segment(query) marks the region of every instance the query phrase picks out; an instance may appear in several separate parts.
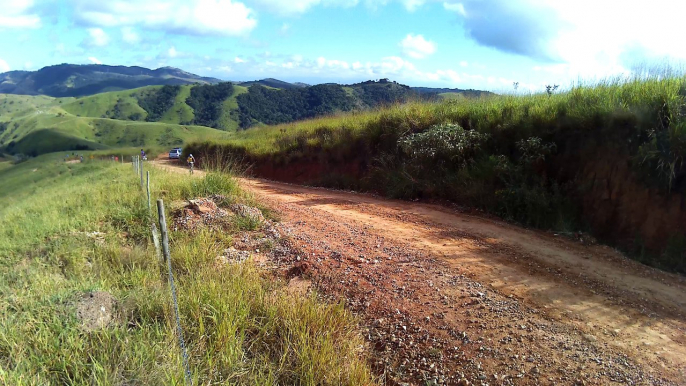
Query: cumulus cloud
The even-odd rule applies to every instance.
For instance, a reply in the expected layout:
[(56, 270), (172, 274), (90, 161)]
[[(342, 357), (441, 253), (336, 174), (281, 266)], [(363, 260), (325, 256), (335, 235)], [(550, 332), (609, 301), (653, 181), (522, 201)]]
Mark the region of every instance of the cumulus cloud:
[(198, 35), (242, 36), (251, 31), (257, 24), (254, 12), (244, 4), (236, 0), (151, 0), (144, 2), (133, 0), (117, 0), (101, 2), (96, 2), (89, 0), (70, 0), (73, 4), (74, 13), (79, 23), (85, 25), (104, 27), (119, 27), (134, 26), (154, 30), (160, 30), (179, 34)]
[(415, 11), (417, 9), (426, 3), (426, 0), (403, 0), (401, 1), (407, 10), (411, 12)]
[[(291, 16), (305, 13), (313, 7), (318, 5), (327, 6), (351, 7), (358, 4), (360, 0), (253, 0), (256, 6), (266, 11), (276, 13), (283, 16)], [(369, 1), (380, 1), (378, 0), (366, 0)]]
[(93, 56), (89, 57), (88, 56), (88, 60), (94, 64), (98, 64), (99, 65), (103, 63), (95, 57), (91, 57)]
[(34, 7), (34, 3), (33, 0), (5, 0), (2, 5), (2, 9), (0, 15), (0, 27), (15, 28), (36, 28), (41, 26), (41, 18), (33, 11)]
[(10, 67), (6, 61), (2, 59), (0, 59), (0, 73), (2, 73), (10, 71)]
[(648, 11), (646, 2), (628, 2), (620, 0), (580, 0), (573, 2), (553, 0), (444, 0), (443, 7), (457, 15), (469, 37), (481, 45), (532, 58), (541, 62), (549, 62), (541, 67), (553, 72), (563, 72), (583, 76), (592, 74), (601, 76), (624, 71), (627, 64), (638, 60), (670, 58), (680, 60), (686, 59), (686, 52), (683, 48), (682, 15), (686, 13), (686, 2), (676, 2), (669, 0), (652, 0), (649, 6), (652, 11)]
[(428, 41), (421, 35), (417, 35), (409, 34), (400, 42), (400, 46), (405, 54), (411, 57), (416, 59), (420, 59), (432, 54), (436, 52), (436, 45), (433, 41)]
[(141, 40), (140, 36), (136, 32), (132, 27), (123, 27), (121, 30), (122, 36), (122, 40), (127, 43), (130, 44), (136, 44), (140, 42)]
[(463, 4), (461, 3), (450, 3), (444, 2), (443, 5), (445, 9), (449, 11), (456, 12), (462, 16), (466, 16), (466, 12)]
[(541, 60), (553, 61), (560, 59), (552, 49), (552, 40), (557, 37), (561, 30), (570, 26), (559, 14), (552, 4), (552, 0), (489, 0), (485, 1), (475, 0), (464, 0), (459, 3), (452, 2), (444, 3), (444, 8), (460, 15), (467, 35), (481, 45), (491, 47), (502, 51), (531, 57)]
[(89, 28), (88, 31), (89, 36), (85, 39), (83, 43), (88, 46), (95, 47), (101, 47), (106, 46), (109, 42), (109, 36), (100, 28)]
[(244, 63), (247, 61), (239, 57), (235, 57), (234, 62), (237, 63)]

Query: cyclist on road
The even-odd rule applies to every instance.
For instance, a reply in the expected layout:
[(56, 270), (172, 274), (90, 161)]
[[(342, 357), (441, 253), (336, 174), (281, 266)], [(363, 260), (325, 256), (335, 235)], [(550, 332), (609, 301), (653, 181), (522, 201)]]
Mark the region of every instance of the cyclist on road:
[(195, 159), (192, 154), (189, 154), (188, 159), (187, 157), (187, 162), (189, 165), (191, 175), (192, 174), (193, 174), (194, 165), (195, 161)]

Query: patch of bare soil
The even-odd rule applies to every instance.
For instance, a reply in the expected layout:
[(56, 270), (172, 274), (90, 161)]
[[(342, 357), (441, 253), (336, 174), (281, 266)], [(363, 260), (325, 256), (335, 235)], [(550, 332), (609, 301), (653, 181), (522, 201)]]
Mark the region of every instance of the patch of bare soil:
[(117, 322), (117, 312), (118, 302), (112, 295), (106, 292), (97, 291), (83, 294), (76, 304), (76, 313), (77, 317), (81, 323), (82, 328), (87, 331), (92, 331), (108, 327)]

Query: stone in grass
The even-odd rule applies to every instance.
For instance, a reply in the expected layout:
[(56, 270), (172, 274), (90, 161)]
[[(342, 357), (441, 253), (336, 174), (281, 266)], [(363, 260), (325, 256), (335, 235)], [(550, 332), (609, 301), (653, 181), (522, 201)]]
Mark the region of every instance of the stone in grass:
[(214, 213), (217, 209), (216, 204), (212, 201), (204, 199), (197, 199), (195, 200), (189, 200), (189, 204), (187, 207), (191, 209), (195, 212), (201, 215), (206, 214)]
[(265, 220), (260, 210), (256, 208), (241, 204), (233, 204), (228, 208), (232, 211), (238, 215), (244, 217), (249, 218), (254, 221), (261, 223)]
[(81, 323), (82, 328), (87, 331), (92, 331), (108, 327), (116, 323), (116, 314), (118, 303), (116, 299), (109, 293), (101, 291), (96, 291), (83, 294), (76, 304), (76, 314), (78, 319)]
[(245, 261), (250, 258), (250, 252), (246, 251), (240, 251), (233, 247), (229, 247), (228, 249), (225, 249), (222, 255), (217, 257), (217, 261), (222, 264), (235, 263), (241, 263)]

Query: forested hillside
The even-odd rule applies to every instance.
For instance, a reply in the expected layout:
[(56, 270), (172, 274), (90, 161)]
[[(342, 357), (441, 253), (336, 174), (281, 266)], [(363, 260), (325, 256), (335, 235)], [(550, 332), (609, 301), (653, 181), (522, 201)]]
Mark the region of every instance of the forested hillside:
[[(280, 124), (342, 112), (357, 110), (363, 111), (385, 105), (413, 100), (435, 100), (441, 98), (438, 94), (425, 91), (419, 92), (410, 87), (384, 79), (348, 85), (326, 84), (278, 89), (258, 83), (246, 87), (230, 83), (152, 86), (129, 90), (103, 93), (76, 99), (64, 98), (59, 100), (65, 110), (76, 116), (98, 118), (107, 118), (121, 120), (204, 126), (226, 131), (234, 131), (267, 124)], [(452, 95), (463, 95), (453, 90)], [(270, 84), (280, 84), (273, 80)]]

